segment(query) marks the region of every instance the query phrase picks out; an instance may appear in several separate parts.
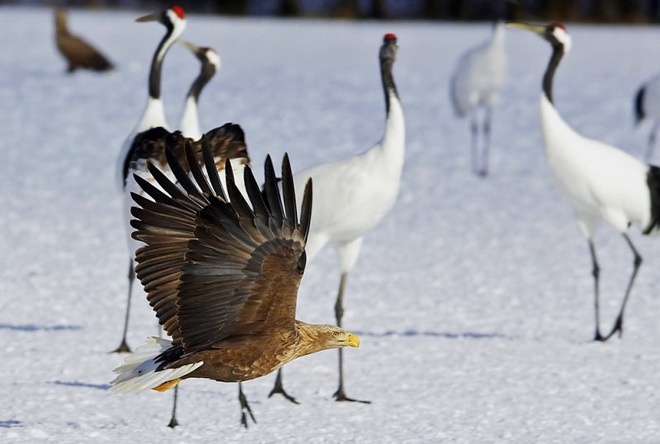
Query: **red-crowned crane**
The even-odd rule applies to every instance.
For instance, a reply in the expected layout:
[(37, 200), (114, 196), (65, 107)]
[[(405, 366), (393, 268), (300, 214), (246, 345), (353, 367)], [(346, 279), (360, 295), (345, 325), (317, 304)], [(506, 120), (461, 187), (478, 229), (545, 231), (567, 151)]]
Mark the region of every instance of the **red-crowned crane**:
[[(178, 6), (174, 6), (159, 13), (147, 15), (136, 20), (140, 22), (158, 21), (166, 27), (166, 32), (157, 47), (152, 59), (148, 81), (148, 95), (146, 105), (139, 123), (126, 139), (117, 160), (117, 183), (124, 196), (124, 219), (130, 235), (130, 228), (128, 224), (132, 202), (129, 194), (133, 191), (139, 191), (133, 178), (133, 173), (140, 172), (147, 174), (146, 167), (147, 158), (141, 158), (135, 144), (141, 133), (156, 127), (168, 128), (161, 96), (161, 75), (163, 60), (168, 50), (183, 32), (186, 26), (184, 10)], [(137, 246), (136, 242), (129, 239), (128, 295), (122, 340), (115, 352), (129, 352), (130, 348), (126, 341), (130, 309), (132, 288), (135, 277), (134, 268), (134, 253)]]
[[(314, 185), (314, 215), (306, 248), (308, 259), (312, 259), (329, 242), (338, 250), (340, 262), (341, 276), (335, 307), (336, 324), (341, 327), (344, 310), (344, 294), (348, 275), (358, 259), (364, 235), (372, 229), (389, 213), (397, 198), (405, 154), (405, 128), (404, 115), (392, 72), (398, 48), (396, 35), (389, 33), (384, 36), (379, 52), (380, 69), (385, 101), (386, 118), (384, 135), (380, 141), (367, 150), (355, 156), (302, 170), (295, 174), (295, 183), (299, 187), (312, 177)], [(343, 352), (339, 349), (339, 384), (334, 396), (337, 401), (357, 401), (345, 395), (343, 372)], [(281, 372), (279, 372), (272, 393), (280, 393), (294, 403), (293, 398), (286, 394), (282, 386)], [(302, 188), (298, 188), (296, 194), (302, 193)]]
[[(595, 292), (595, 341), (605, 341), (617, 332), (622, 336), (624, 313), (642, 259), (626, 232), (631, 224), (637, 225), (644, 234), (657, 234), (660, 227), (660, 168), (645, 164), (629, 154), (615, 147), (580, 135), (567, 124), (555, 107), (552, 94), (554, 74), (562, 58), (571, 49), (571, 38), (563, 25), (558, 23), (543, 25), (515, 22), (511, 22), (507, 26), (534, 32), (550, 43), (553, 52), (543, 78), (540, 102), (540, 114), (546, 158), (557, 187), (573, 208), (579, 228), (587, 240), (592, 261)], [(633, 253), (633, 270), (628, 283), (620, 310), (613, 327), (606, 335), (601, 334), (599, 318), (599, 279), (600, 271), (592, 235), (602, 219), (620, 232)]]

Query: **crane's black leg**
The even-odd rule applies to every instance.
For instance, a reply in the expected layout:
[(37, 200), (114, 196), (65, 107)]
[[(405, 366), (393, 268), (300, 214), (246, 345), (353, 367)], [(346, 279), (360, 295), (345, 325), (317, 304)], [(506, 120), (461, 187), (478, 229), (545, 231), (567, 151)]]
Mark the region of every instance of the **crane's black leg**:
[(471, 124), (471, 155), (472, 169), (475, 174), (479, 175), (480, 171), (479, 158), (480, 156), (478, 144), (478, 138), (479, 128), (477, 114), (476, 110), (472, 113)]
[(648, 143), (647, 150), (645, 156), (646, 162), (650, 162), (653, 156), (656, 140), (658, 128), (660, 125), (659, 121), (655, 121), (652, 129), (650, 133)]
[(335, 307), (334, 307), (336, 319), (336, 325), (341, 328), (342, 322), (344, 312), (343, 305), (343, 299), (347, 278), (347, 272), (343, 272), (341, 276), (340, 284), (336, 301)]
[(273, 388), (268, 396), (269, 398), (276, 394), (280, 394), (286, 398), (286, 399), (295, 404), (300, 404), (295, 398), (291, 396), (284, 390), (282, 382), (282, 368), (278, 369), (276, 380)]
[(482, 156), (481, 169), (479, 172), (480, 177), (486, 177), (488, 173), (489, 167), (489, 154), (491, 131), (491, 109), (488, 105), (485, 110), (485, 114), (484, 118), (483, 129), (484, 136), (483, 137), (483, 143)]
[(622, 305), (612, 330), (605, 339), (609, 339), (614, 333), (618, 332), (621, 338), (623, 331), (623, 321), (624, 313), (631, 291), (635, 279), (642, 262), (642, 258), (634, 246), (628, 235), (625, 232), (623, 235), (634, 255), (634, 261), (633, 263), (634, 267), (626, 291)]
[(256, 420), (247, 401), (247, 399), (242, 390), (242, 383), (240, 382), (238, 383), (239, 389), (239, 394), (238, 398), (240, 403), (241, 409), (241, 423), (246, 429), (248, 428), (247, 413), (256, 425)]
[[(338, 350), (339, 354), (339, 385), (337, 390), (332, 396), (338, 401), (346, 401), (353, 402), (370, 403), (370, 401), (366, 401), (353, 399), (346, 396), (344, 388), (343, 367), (343, 351), (340, 347)], [(347, 272), (342, 272), (338, 295), (335, 306), (335, 311), (337, 326), (341, 327), (344, 310), (343, 307), (343, 298), (347, 277)]]
[(131, 351), (131, 350), (127, 343), (127, 332), (128, 326), (132, 292), (133, 283), (135, 278), (135, 272), (133, 266), (133, 259), (131, 258), (129, 262), (128, 283), (128, 294), (123, 333), (122, 341), (121, 342), (117, 349), (113, 350), (113, 352), (118, 353), (127, 353)]
[(178, 383), (174, 388), (173, 399), (173, 403), (172, 414), (171, 419), (167, 427), (174, 428), (179, 425), (178, 421), (176, 417), (176, 412), (178, 396)]
[(594, 245), (592, 239), (588, 239), (589, 247), (591, 255), (593, 267), (592, 272), (594, 278), (595, 300), (594, 298), (595, 318), (595, 332), (594, 341), (603, 341), (607, 339), (602, 336), (600, 332), (599, 325), (599, 282), (600, 268), (598, 263)]

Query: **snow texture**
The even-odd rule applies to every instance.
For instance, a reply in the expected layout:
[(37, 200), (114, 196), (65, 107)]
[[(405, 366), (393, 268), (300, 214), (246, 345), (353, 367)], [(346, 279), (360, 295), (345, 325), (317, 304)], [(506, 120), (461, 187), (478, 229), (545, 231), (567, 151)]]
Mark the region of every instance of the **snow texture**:
[[(296, 406), (280, 397), (268, 398), (274, 374), (243, 385), (258, 422), (245, 431), (239, 424), (238, 385), (191, 379), (180, 384), (179, 428), (169, 429), (172, 393), (109, 394), (109, 382), (124, 357), (109, 352), (119, 344), (126, 296), (127, 245), (121, 198), (114, 185), (115, 160), (124, 139), (137, 122), (145, 102), (149, 61), (163, 30), (161, 25), (135, 23), (134, 18), (151, 11), (70, 11), (71, 28), (104, 51), (119, 68), (108, 75), (85, 72), (65, 75), (65, 64), (54, 48), (53, 10), (2, 7), (4, 44), (0, 56), (0, 109), (3, 131), (0, 167), (0, 334), (3, 350), (0, 384), (0, 442), (428, 442), (656, 442), (660, 440), (660, 361), (659, 240), (631, 233), (644, 261), (628, 307), (623, 338), (593, 343), (593, 286), (589, 254), (570, 209), (555, 190), (543, 158), (538, 111), (541, 77), (551, 51), (547, 43), (530, 33), (508, 30), (509, 76), (494, 114), (491, 173), (485, 180), (470, 173), (469, 122), (453, 117), (448, 91), (450, 74), (461, 52), (489, 36), (490, 24), (247, 19), (189, 15), (184, 39), (218, 49), (223, 68), (201, 96), (200, 115), (203, 130), (236, 121), (245, 130), (252, 162), (260, 178), (267, 152), (278, 163), (287, 151), (295, 170), (354, 154), (376, 143), (384, 128), (384, 104), (376, 55), (385, 32), (396, 32), (400, 47), (394, 73), (406, 116), (408, 140), (401, 190), (394, 211), (366, 237), (361, 256), (347, 283), (344, 324), (361, 337), (362, 347), (345, 351), (347, 394), (373, 403), (336, 403), (331, 397), (337, 382), (337, 352), (329, 351), (300, 359), (285, 367), (285, 388), (301, 402)], [(656, 27), (567, 25), (575, 46), (557, 71), (555, 101), (562, 116), (580, 133), (623, 148), (638, 157), (644, 152), (650, 122), (633, 128), (633, 97), (638, 85), (660, 70), (660, 52)], [(595, 237), (602, 275), (602, 329), (610, 331), (632, 267), (632, 255), (620, 235), (604, 225)], [(339, 274), (335, 253), (328, 248), (308, 265), (300, 292), (298, 318), (310, 322), (331, 323)], [(163, 70), (165, 108), (170, 122), (178, 122), (186, 90), (200, 68), (188, 50), (177, 45), (168, 54)], [(137, 286), (128, 338), (133, 349), (157, 332), (155, 318)]]

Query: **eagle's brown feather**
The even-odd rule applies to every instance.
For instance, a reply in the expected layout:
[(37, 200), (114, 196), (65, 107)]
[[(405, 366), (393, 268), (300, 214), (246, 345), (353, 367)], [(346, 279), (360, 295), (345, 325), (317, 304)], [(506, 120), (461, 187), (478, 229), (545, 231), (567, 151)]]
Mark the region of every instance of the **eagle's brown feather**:
[[(260, 190), (249, 168), (245, 167), (245, 185), (249, 203), (237, 188), (231, 168), (226, 168), (226, 192), (221, 187), (207, 144), (183, 144), (183, 153), (177, 153), (177, 138), (164, 138), (169, 166), (179, 185), (175, 184), (152, 164), (148, 165), (157, 186), (138, 176), (136, 180), (150, 198), (134, 195), (137, 206), (132, 209), (134, 238), (146, 244), (136, 252), (137, 275), (147, 291), (149, 301), (174, 343), (156, 359), (162, 369), (172, 369), (204, 361), (203, 365), (182, 378), (199, 377), (231, 382), (248, 380), (268, 374), (295, 358), (324, 349), (358, 345), (357, 338), (335, 326), (306, 324), (295, 319), (297, 294), (305, 266), (305, 247), (311, 214), (311, 180), (305, 189), (299, 221), (291, 169), (286, 155), (283, 162), (281, 194), (270, 157), (266, 162), (264, 191)], [(198, 162), (204, 162), (208, 170), (204, 175)]]

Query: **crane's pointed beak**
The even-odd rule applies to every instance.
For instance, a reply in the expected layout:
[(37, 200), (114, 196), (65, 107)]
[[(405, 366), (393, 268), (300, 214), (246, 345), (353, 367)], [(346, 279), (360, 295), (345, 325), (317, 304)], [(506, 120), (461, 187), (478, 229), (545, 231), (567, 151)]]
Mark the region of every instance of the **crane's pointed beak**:
[(182, 45), (188, 49), (192, 52), (195, 53), (199, 52), (201, 48), (198, 46), (185, 40), (179, 39), (176, 42)]
[(157, 13), (153, 13), (151, 14), (140, 17), (135, 20), (137, 22), (146, 22), (155, 21), (159, 20), (161, 14)]
[(542, 36), (545, 32), (545, 25), (541, 25), (523, 22), (510, 21), (506, 23), (507, 28), (519, 29), (533, 32), (537, 34)]

